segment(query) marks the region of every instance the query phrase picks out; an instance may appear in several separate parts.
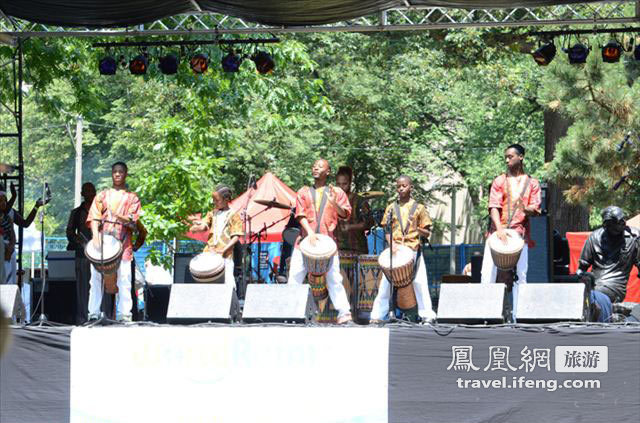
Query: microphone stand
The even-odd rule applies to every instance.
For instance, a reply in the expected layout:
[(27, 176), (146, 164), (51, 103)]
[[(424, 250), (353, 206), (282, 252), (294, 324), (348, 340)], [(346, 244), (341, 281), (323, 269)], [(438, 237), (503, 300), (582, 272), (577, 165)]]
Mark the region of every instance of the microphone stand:
[(242, 285), (241, 292), (247, 287), (247, 272), (249, 275), (249, 282), (252, 277), (252, 263), (250, 259), (247, 267), (246, 258), (247, 248), (250, 248), (251, 240), (250, 242), (251, 234), (251, 216), (248, 215), (248, 205), (252, 198), (256, 188), (255, 180), (253, 175), (250, 175), (247, 186), (249, 194), (243, 208), (243, 214), (244, 244), (242, 250)]
[[(40, 277), (41, 281), (40, 304), (40, 314), (37, 321), (39, 326), (41, 326), (48, 323), (48, 319), (44, 311), (44, 296), (46, 280), (46, 275), (44, 263), (45, 263), (45, 232), (44, 225), (45, 215), (46, 201), (43, 201), (43, 203), (40, 214), (41, 234), (41, 254)], [(40, 198), (46, 199), (46, 181), (43, 185), (42, 197)]]
[[(267, 231), (268, 229), (285, 220), (290, 218), (290, 215), (287, 215), (282, 218), (278, 220), (273, 222), (269, 225), (264, 224), (264, 227), (254, 234), (250, 234), (249, 244), (253, 244), (255, 238), (257, 238), (258, 246), (258, 263), (257, 274), (258, 282), (262, 281), (261, 280), (260, 273), (261, 267), (260, 262), (261, 244), (261, 240), (263, 236), (262, 233)], [(271, 208), (269, 205), (268, 207), (252, 216), (251, 218), (255, 217), (259, 214)]]
[[(388, 218), (386, 228), (390, 235), (389, 240), (390, 260), (389, 262), (390, 272), (392, 275), (393, 267), (393, 227), (392, 223), (393, 217), (393, 213), (391, 210)], [(395, 288), (392, 281), (387, 278), (387, 280), (390, 286), (389, 307), (389, 321), (391, 322), (395, 320), (395, 310), (396, 308), (394, 296), (395, 292)]]

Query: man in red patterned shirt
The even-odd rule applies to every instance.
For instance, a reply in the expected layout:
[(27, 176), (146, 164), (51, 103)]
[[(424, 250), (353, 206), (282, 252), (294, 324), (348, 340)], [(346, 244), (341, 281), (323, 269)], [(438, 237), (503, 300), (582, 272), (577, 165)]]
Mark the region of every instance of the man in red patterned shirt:
[[(296, 217), (302, 228), (301, 238), (297, 240), (291, 259), (289, 275), (289, 283), (303, 284), (308, 271), (303, 260), (302, 254), (299, 248), (299, 241), (306, 236), (310, 237), (310, 242), (313, 246), (317, 240), (316, 233), (327, 235), (335, 240), (334, 232), (337, 226), (339, 218), (344, 220), (348, 219), (351, 213), (351, 207), (344, 191), (337, 187), (327, 186), (326, 182), (331, 170), (328, 160), (320, 159), (312, 165), (312, 175), (314, 179), (313, 187), (303, 187), (297, 192), (296, 207)], [(350, 307), (342, 281), (339, 259), (337, 253), (331, 260), (330, 267), (326, 278), (329, 295), (334, 307), (338, 312), (337, 324), (341, 324), (351, 321)]]
[[(513, 286), (513, 316), (515, 316), (517, 307), (518, 285), (527, 283), (528, 258), (528, 247), (534, 248), (535, 243), (531, 240), (530, 231), (529, 216), (534, 216), (540, 214), (541, 194), (539, 182), (525, 173), (523, 164), (525, 153), (525, 148), (518, 144), (513, 144), (505, 149), (504, 155), (507, 172), (494, 179), (491, 187), (489, 199), (489, 208), (491, 223), (490, 233), (497, 232), (497, 237), (504, 242), (507, 243), (507, 234), (504, 229), (513, 229), (526, 241), (516, 267), (517, 280)], [(481, 283), (495, 283), (497, 276), (497, 269), (493, 261), (488, 242), (486, 242), (483, 261)]]
[[(135, 193), (126, 191), (126, 179), (128, 171), (126, 164), (122, 162), (118, 162), (112, 165), (112, 188), (102, 191), (95, 197), (88, 213), (87, 222), (92, 231), (92, 242), (98, 251), (100, 250), (101, 238), (103, 233), (112, 235), (122, 242), (122, 258), (117, 271), (117, 285), (118, 289), (116, 311), (117, 309), (116, 320), (131, 321), (132, 300), (131, 293), (131, 261), (133, 257), (132, 234), (138, 220), (141, 208), (139, 199)], [(97, 319), (99, 316), (103, 290), (101, 276), (92, 263), (91, 270), (90, 289), (88, 311), (89, 319)], [(104, 223), (100, 232), (100, 222)]]

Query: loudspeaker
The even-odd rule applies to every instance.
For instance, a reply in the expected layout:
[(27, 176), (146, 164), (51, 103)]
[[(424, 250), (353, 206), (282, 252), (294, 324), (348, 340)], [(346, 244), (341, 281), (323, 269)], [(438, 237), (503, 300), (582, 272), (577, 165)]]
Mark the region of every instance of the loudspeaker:
[(245, 323), (264, 322), (289, 322), (304, 323), (310, 321), (315, 313), (315, 305), (309, 285), (305, 284), (249, 284), (247, 288), (242, 319)]
[(528, 248), (528, 262), (527, 283), (533, 283), (550, 282), (553, 280), (551, 271), (553, 258), (551, 237), (548, 216), (543, 216), (529, 217), (531, 233), (531, 238), (536, 244), (534, 248)]
[(238, 313), (238, 301), (234, 287), (224, 284), (174, 284), (171, 289), (167, 313), (167, 323), (181, 323), (185, 324), (207, 322), (224, 322), (229, 323), (235, 320)]
[(172, 285), (147, 285), (145, 292), (145, 304), (146, 320), (158, 323), (166, 323), (167, 319), (167, 313), (171, 289)]
[(627, 319), (627, 321), (634, 322), (640, 322), (640, 304), (636, 304), (632, 309)]
[(26, 311), (22, 300), (20, 291), (17, 285), (4, 285), (4, 284), (0, 286), (0, 307), (4, 313), (4, 317), (11, 320), (15, 324), (18, 320), (25, 321)]
[(471, 274), (472, 282), (477, 283), (481, 283), (481, 274), (483, 258), (483, 254), (477, 254), (479, 255), (474, 254), (471, 258), (471, 266), (472, 272)]
[(586, 321), (588, 316), (587, 290), (583, 283), (552, 283), (550, 284), (525, 284), (519, 286), (516, 319), (518, 323), (536, 323), (566, 321)]
[(174, 284), (187, 283), (195, 283), (191, 275), (189, 268), (189, 264), (192, 258), (198, 254), (196, 253), (176, 253), (174, 256)]
[(506, 292), (505, 285), (501, 283), (483, 284), (457, 284), (441, 284), (437, 315), (437, 322), (442, 323), (503, 323), (510, 312), (505, 307), (505, 296)]

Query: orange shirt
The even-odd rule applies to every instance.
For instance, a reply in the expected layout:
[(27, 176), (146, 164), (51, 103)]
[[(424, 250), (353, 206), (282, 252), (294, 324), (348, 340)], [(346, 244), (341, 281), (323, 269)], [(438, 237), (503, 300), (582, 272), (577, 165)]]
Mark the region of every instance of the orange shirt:
[[(117, 221), (115, 214), (126, 217), (130, 215), (133, 217), (133, 221), (137, 223), (141, 209), (140, 201), (135, 193), (110, 188), (97, 194), (90, 208), (87, 219), (87, 225), (90, 226), (93, 220), (103, 220), (113, 222)], [(123, 243), (123, 261), (131, 261), (133, 256), (132, 239), (132, 229), (121, 225), (106, 222), (103, 226), (103, 233), (111, 234)]]
[[(298, 191), (296, 201), (296, 218), (305, 217), (311, 226), (315, 231), (318, 221), (317, 210), (313, 201), (310, 188), (305, 186)], [(336, 208), (327, 201), (325, 208), (320, 220), (320, 229), (316, 232), (329, 236), (335, 240), (334, 232), (337, 226), (339, 216)], [(336, 201), (339, 206), (346, 211), (347, 214), (344, 219), (348, 219), (351, 214), (351, 207), (346, 194), (339, 187), (334, 187)], [(316, 201), (319, 209), (319, 202), (325, 187), (316, 190)], [(302, 227), (302, 237), (307, 236), (306, 231)]]
[[(518, 177), (508, 177), (504, 173), (493, 180), (489, 197), (489, 210), (495, 208), (499, 210), (500, 214), (501, 223), (506, 226), (509, 221), (509, 213), (513, 214), (508, 228), (516, 230), (527, 242), (530, 248), (536, 245), (530, 237), (529, 217), (524, 213), (524, 207), (533, 206), (540, 213), (541, 193), (539, 181), (526, 175), (521, 175), (518, 181)], [(492, 222), (490, 232), (492, 234), (496, 229)], [(517, 207), (517, 201), (520, 196), (522, 205)], [(526, 178), (530, 178), (529, 183), (523, 193), (526, 184)]]

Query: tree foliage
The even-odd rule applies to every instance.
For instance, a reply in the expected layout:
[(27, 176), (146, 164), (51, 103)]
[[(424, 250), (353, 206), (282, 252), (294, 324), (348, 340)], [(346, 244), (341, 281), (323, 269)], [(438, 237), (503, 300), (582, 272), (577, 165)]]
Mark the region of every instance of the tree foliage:
[[(502, 153), (505, 146), (517, 141), (528, 147), (528, 170), (540, 176), (543, 154), (542, 113), (536, 98), (540, 71), (527, 56), (495, 44), (509, 35), (492, 29), (411, 34), (321, 34), (289, 36), (271, 50), (278, 66), (272, 75), (257, 75), (247, 59), (238, 74), (224, 74), (217, 65), (222, 53), (213, 49), (209, 73), (198, 76), (191, 74), (184, 59), (176, 76), (163, 76), (152, 67), (148, 75), (139, 78), (122, 71), (111, 77), (99, 76), (95, 66), (101, 54), (83, 40), (28, 40), (26, 82), (32, 86), (25, 100), (25, 150), (30, 155), (26, 170), (32, 177), (28, 192), (31, 199), (36, 197), (35, 179), (55, 175), (55, 188), (62, 194), (53, 206), (59, 234), (71, 206), (74, 152), (67, 127), (78, 114), (85, 120), (84, 174), (101, 188), (109, 184), (109, 167), (115, 160), (127, 160), (130, 170), (130, 186), (138, 193), (144, 206), (144, 220), (152, 239), (170, 240), (184, 233), (187, 215), (210, 208), (210, 190), (220, 182), (230, 184), (238, 195), (245, 189), (248, 177), (273, 171), (294, 190), (310, 182), (309, 168), (317, 157), (327, 157), (335, 169), (345, 163), (355, 168), (358, 190), (381, 189), (391, 193), (394, 177), (404, 173), (414, 177), (421, 201), (433, 202), (433, 194), (461, 185), (469, 187), (479, 217), (485, 213), (487, 186), (504, 169)], [(7, 85), (4, 73), (0, 83)], [(152, 58), (162, 52), (151, 51)]]
[[(640, 87), (633, 83), (639, 67), (629, 58), (623, 58), (624, 64), (604, 64), (598, 54), (591, 54), (586, 64), (581, 66), (570, 65), (562, 61), (555, 61), (546, 71), (540, 93), (543, 105), (566, 115), (573, 122), (566, 135), (557, 146), (554, 160), (549, 165), (547, 172), (549, 177), (571, 187), (564, 193), (568, 201), (589, 206), (598, 209), (613, 204), (623, 207), (630, 216), (640, 212), (640, 141), (638, 137), (640, 126), (639, 101)], [(614, 190), (617, 180), (628, 174), (627, 181)]]

